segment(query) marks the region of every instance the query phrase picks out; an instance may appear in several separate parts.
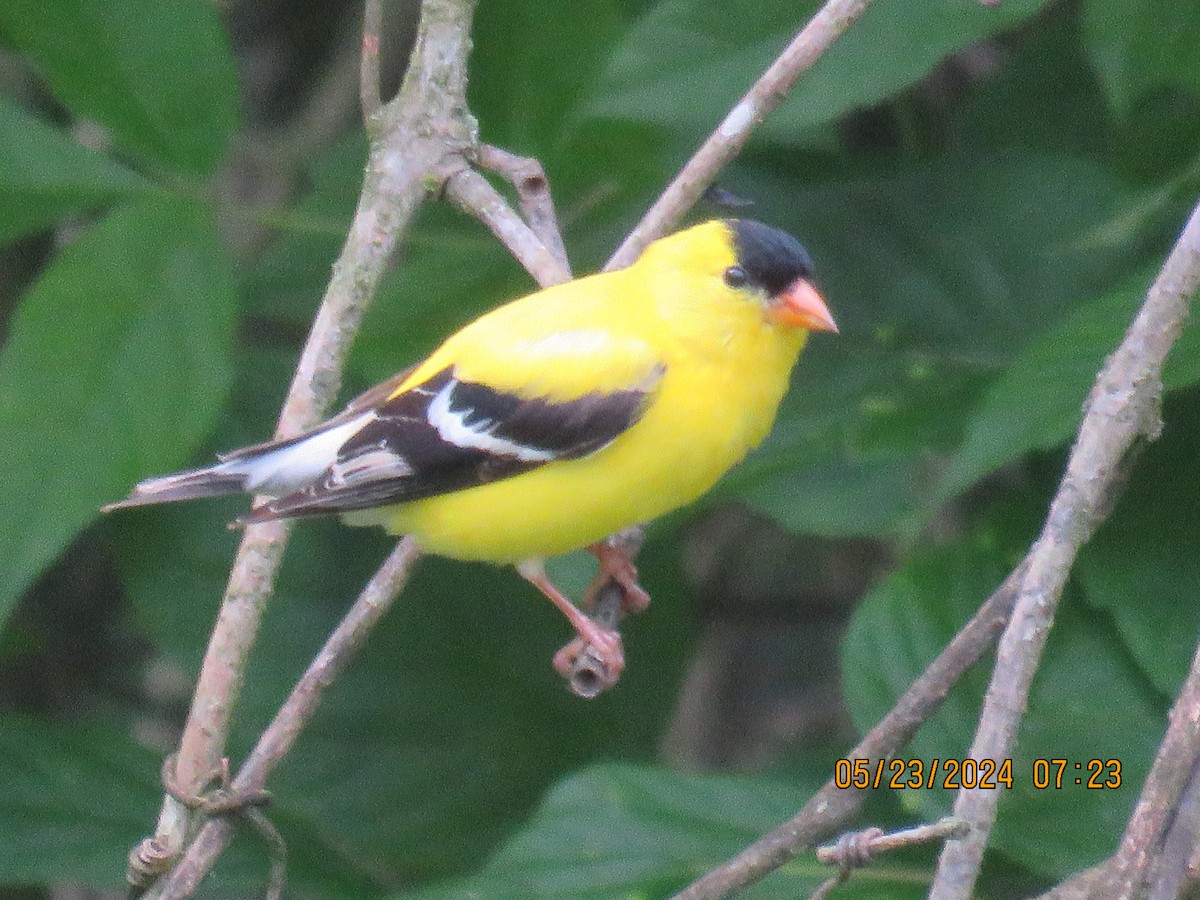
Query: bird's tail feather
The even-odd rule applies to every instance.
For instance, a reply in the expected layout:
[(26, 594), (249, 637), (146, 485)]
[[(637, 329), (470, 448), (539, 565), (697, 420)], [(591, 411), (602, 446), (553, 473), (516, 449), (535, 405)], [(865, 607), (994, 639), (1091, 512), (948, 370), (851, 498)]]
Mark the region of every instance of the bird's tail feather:
[(247, 476), (245, 472), (230, 471), (221, 464), (148, 479), (137, 484), (127, 498), (104, 506), (101, 511), (106, 512), (121, 508), (139, 506), (218, 496), (241, 492), (246, 489)]

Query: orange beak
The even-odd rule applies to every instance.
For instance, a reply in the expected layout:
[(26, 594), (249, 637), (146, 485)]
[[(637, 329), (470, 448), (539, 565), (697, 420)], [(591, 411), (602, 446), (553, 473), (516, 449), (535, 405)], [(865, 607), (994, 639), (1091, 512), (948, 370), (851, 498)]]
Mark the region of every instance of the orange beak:
[(795, 328), (801, 328), (811, 331), (838, 332), (837, 326), (823, 298), (811, 282), (803, 278), (799, 278), (773, 299), (769, 312), (770, 317), (779, 324)]

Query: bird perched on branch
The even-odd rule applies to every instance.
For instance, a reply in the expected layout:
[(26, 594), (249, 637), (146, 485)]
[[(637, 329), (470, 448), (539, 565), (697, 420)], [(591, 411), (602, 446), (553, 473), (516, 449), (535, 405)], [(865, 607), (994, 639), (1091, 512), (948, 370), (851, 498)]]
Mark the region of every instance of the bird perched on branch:
[(244, 492), (266, 497), (236, 524), (337, 513), (352, 525), (381, 525), (390, 532), (411, 534), (424, 549), (447, 557), (510, 564), (557, 605), (608, 666), (618, 673), (624, 662), (619, 636), (583, 614), (546, 577), (542, 559), (588, 546), (631, 598), (645, 600), (631, 563), (603, 541), (605, 536), (694, 501), (768, 434), (808, 331), (837, 331), (834, 320), (811, 280), (811, 257), (791, 235), (749, 219), (706, 222), (655, 242), (627, 269), (585, 277), (537, 292), (489, 312), (450, 337), (424, 361), (362, 395), (337, 416), (298, 437), (260, 444), (225, 454), (215, 466), (144, 480), (111, 509)]

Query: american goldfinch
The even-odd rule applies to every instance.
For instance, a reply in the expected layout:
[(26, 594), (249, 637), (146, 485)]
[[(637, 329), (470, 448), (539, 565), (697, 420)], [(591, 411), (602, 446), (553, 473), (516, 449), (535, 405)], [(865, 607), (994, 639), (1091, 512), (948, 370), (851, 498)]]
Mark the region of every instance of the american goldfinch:
[(244, 492), (268, 497), (235, 524), (336, 512), (353, 525), (381, 525), (394, 534), (411, 534), (424, 549), (452, 558), (510, 564), (562, 609), (579, 634), (618, 673), (623, 663), (619, 636), (581, 613), (546, 577), (542, 559), (587, 546), (632, 598), (644, 598), (631, 565), (604, 542), (605, 536), (687, 504), (701, 495), (768, 434), (808, 331), (837, 331), (832, 315), (812, 283), (810, 255), (791, 235), (749, 219), (708, 221), (652, 243), (632, 266), (544, 289), (491, 311), (452, 335), (424, 361), (362, 395), (335, 417), (299, 437), (257, 445), (225, 454), (215, 466), (144, 480), (110, 509)]

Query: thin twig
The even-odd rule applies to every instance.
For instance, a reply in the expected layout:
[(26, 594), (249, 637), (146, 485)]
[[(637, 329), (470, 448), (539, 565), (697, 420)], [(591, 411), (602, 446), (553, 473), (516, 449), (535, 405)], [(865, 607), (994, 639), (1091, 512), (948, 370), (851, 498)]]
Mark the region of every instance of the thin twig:
[(697, 201), (719, 173), (740, 151), (753, 131), (785, 98), (801, 75), (809, 69), (834, 42), (870, 5), (871, 0), (830, 0), (808, 23), (754, 85), (726, 116), (718, 128), (709, 136), (624, 241), (607, 264), (606, 269), (622, 268), (631, 264), (648, 244), (670, 230)]
[(287, 867), (287, 850), (286, 843), (280, 832), (260, 810), (252, 808), (245, 813), (245, 818), (254, 828), (266, 846), (269, 859), (269, 868), (267, 884), (264, 890), (264, 900), (283, 900), (286, 885)]
[(878, 827), (874, 827), (842, 835), (835, 844), (819, 847), (816, 852), (817, 859), (825, 864), (839, 866), (839, 872), (825, 881), (810, 895), (810, 900), (825, 900), (835, 888), (848, 881), (854, 869), (869, 865), (876, 854), (929, 842), (960, 838), (966, 833), (967, 827), (965, 823), (949, 815), (935, 823), (922, 825), (889, 833)]
[(382, 0), (365, 0), (363, 19), (359, 84), (361, 108), (363, 118), (368, 134), (372, 133), (374, 116), (382, 107), (381, 90), (380, 40), (382, 26)]
[(952, 816), (947, 816), (935, 822), (887, 833), (881, 829), (875, 828), (843, 835), (835, 844), (819, 847), (816, 851), (817, 859), (825, 864), (842, 866), (859, 867), (866, 865), (877, 854), (924, 843), (963, 837), (968, 829), (967, 823)]
[[(416, 544), (406, 537), (400, 541), (382, 566), (368, 583), (351, 609), (331, 634), (259, 740), (226, 792), (232, 797), (248, 796), (262, 791), (269, 776), (286, 754), (318, 706), (325, 691), (363, 643), (373, 627), (387, 611), (404, 585), (419, 554)], [(163, 887), (162, 900), (186, 897), (193, 892), (231, 838), (232, 824), (227, 817), (215, 817), (206, 821)]]
[[(1123, 462), (1138, 439), (1155, 439), (1160, 431), (1161, 371), (1166, 356), (1182, 330), (1192, 296), (1200, 284), (1200, 204), (1194, 210), (1122, 342), (1098, 374), (1065, 473), (1042, 530), (1031, 551), (1013, 616), (1003, 635), (970, 757), (977, 760), (1010, 758), (1018, 726), (1026, 708), (1028, 693), (1064, 586), (1078, 551), (1106, 518), (1122, 482)], [(969, 836), (944, 848), (930, 894), (931, 900), (961, 900), (971, 896), (996, 812), (997, 791), (963, 789), (957, 795), (954, 812), (973, 827)]]
[(570, 278), (570, 264), (560, 230), (548, 180), (541, 164), (537, 159), (519, 156), (497, 147), (484, 144), (479, 147), (477, 156), (479, 165), (483, 168), (503, 176), (511, 183), (517, 195), (519, 209), (524, 220), (546, 248), (559, 262)]
[[(1183, 824), (1179, 818), (1180, 801), (1190, 782), (1195, 781), (1200, 750), (1200, 647), (1198, 647), (1187, 676), (1169, 716), (1169, 724), (1115, 857), (1105, 895), (1115, 899), (1131, 895), (1140, 890), (1151, 877), (1155, 864), (1165, 847), (1169, 830)], [(1195, 845), (1194, 834), (1177, 851), (1179, 862), (1177, 875), (1181, 882), (1191, 848)]]
[(834, 875), (825, 880), (821, 885), (810, 894), (809, 900), (826, 900), (837, 887), (849, 880), (852, 870), (848, 868), (842, 868)]
[[(585, 699), (592, 699), (616, 684), (620, 673), (614, 673), (604, 657), (581, 637), (575, 637), (560, 652), (574, 655), (563, 676), (572, 692)], [(589, 590), (591, 604), (584, 607), (589, 617), (603, 627), (615, 632), (624, 612), (624, 589), (615, 580), (601, 572)]]
[(486, 178), (472, 169), (466, 168), (457, 172), (448, 179), (445, 186), (445, 196), (459, 208), (483, 222), (535, 279), (543, 287), (564, 282), (570, 279), (570, 270), (549, 250), (540, 237), (519, 217), (506, 200)]
[[(1195, 879), (1194, 856), (1200, 846), (1200, 768), (1193, 759), (1193, 765), (1172, 814), (1171, 823), (1162, 840), (1161, 850), (1153, 863), (1147, 900), (1175, 900), (1179, 897), (1195, 895), (1185, 887)], [(1195, 745), (1191, 749), (1195, 754)]]
[[(246, 662), (269, 598), (290, 529), (286, 523), (278, 522), (248, 528), (240, 544), (205, 657), (177, 755), (177, 780), (190, 793), (198, 793), (221, 761), (233, 711), (239, 696)], [(165, 796), (153, 843), (172, 858), (181, 851), (187, 831), (189, 815), (187, 808), (171, 796)]]
[[(994, 644), (1008, 620), (1027, 562), (1017, 567), (883, 717), (848, 755), (850, 759), (887, 759), (908, 743), (924, 721), (938, 709), (953, 686)], [(859, 810), (868, 793), (859, 790), (839, 788), (831, 778), (797, 814), (676, 895), (675, 900), (714, 900), (760, 880), (803, 850), (845, 826)]]

